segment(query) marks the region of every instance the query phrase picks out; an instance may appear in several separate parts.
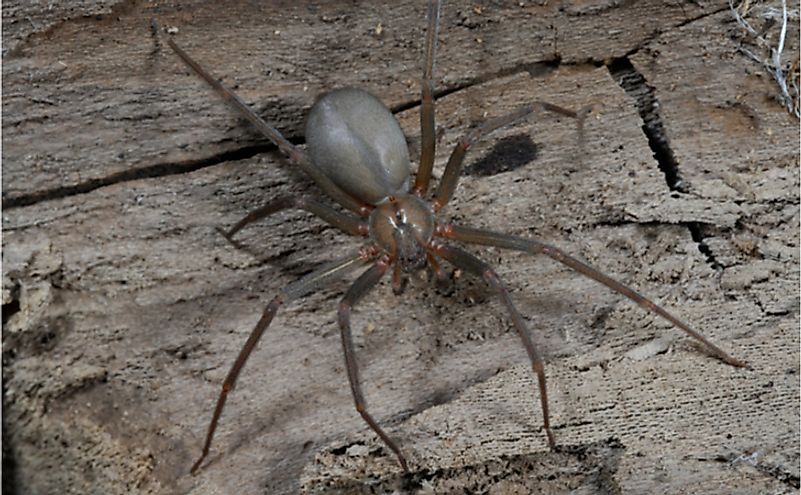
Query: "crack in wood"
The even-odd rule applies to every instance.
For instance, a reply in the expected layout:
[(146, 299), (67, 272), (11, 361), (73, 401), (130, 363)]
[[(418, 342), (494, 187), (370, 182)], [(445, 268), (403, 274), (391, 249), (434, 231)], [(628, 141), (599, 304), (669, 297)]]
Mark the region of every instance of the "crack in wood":
[[(658, 166), (664, 175), (667, 186), (672, 191), (683, 193), (689, 192), (690, 186), (681, 176), (679, 163), (670, 145), (659, 109), (660, 104), (656, 96), (656, 89), (647, 82), (643, 74), (638, 71), (627, 57), (622, 57), (611, 61), (607, 66), (609, 73), (620, 86), (634, 101), (643, 123), (641, 127)], [(701, 222), (684, 222), (681, 224), (688, 229), (699, 250), (705, 257), (709, 265), (716, 271), (720, 271), (723, 267), (717, 260), (708, 244), (704, 242), (705, 236)]]
[[(159, 163), (136, 169), (127, 170), (68, 186), (63, 186), (7, 198), (3, 198), (2, 207), (9, 209), (33, 205), (40, 202), (69, 197), (88, 193), (100, 188), (130, 181), (184, 174), (230, 161), (237, 161), (251, 158), (259, 154), (276, 151), (277, 147), (270, 143), (265, 143), (259, 145), (242, 147), (204, 158), (182, 162)], [(447, 87), (435, 92), (435, 98), (437, 99), (498, 79), (524, 72), (528, 72), (533, 77), (540, 77), (557, 69), (561, 63), (560, 58), (556, 59), (525, 63), (500, 69), (492, 73), (484, 74), (458, 85)], [(421, 102), (418, 98), (391, 107), (392, 114), (396, 114), (419, 107)], [(288, 138), (295, 145), (304, 144), (306, 138)]]
[(229, 161), (236, 161), (248, 159), (260, 154), (275, 150), (275, 146), (263, 144), (264, 145), (249, 146), (225, 152), (202, 159), (170, 163), (158, 163), (147, 167), (130, 169), (99, 178), (93, 179), (69, 186), (63, 186), (8, 198), (3, 198), (2, 207), (6, 209), (28, 206), (41, 202), (69, 197), (88, 193), (100, 188), (130, 181), (137, 180), (184, 174)]
[(630, 97), (634, 99), (639, 115), (643, 122), (642, 129), (660, 169), (663, 173), (667, 184), (671, 191), (688, 192), (687, 186), (681, 177), (677, 160), (667, 138), (659, 109), (659, 102), (655, 94), (655, 88), (649, 85), (644, 77), (633, 65), (626, 56), (612, 61), (607, 67), (612, 77)]

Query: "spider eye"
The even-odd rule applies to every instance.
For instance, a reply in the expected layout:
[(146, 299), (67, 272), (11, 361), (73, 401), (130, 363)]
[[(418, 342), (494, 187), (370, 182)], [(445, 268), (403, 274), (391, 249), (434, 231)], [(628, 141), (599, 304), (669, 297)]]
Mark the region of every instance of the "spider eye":
[(395, 213), (395, 219), (400, 223), (406, 223), (406, 215), (404, 210), (400, 209), (398, 209)]

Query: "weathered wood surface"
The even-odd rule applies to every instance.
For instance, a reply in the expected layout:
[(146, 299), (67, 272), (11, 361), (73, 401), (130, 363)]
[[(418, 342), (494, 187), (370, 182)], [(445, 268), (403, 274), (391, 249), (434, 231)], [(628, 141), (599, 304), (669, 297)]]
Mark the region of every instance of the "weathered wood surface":
[[(353, 410), (334, 316), (345, 281), (284, 309), (252, 358), (223, 417), (210, 460), (197, 478), (186, 474), (199, 449), (221, 381), (266, 301), (283, 285), (357, 243), (305, 214), (288, 213), (246, 229), (239, 251), (217, 233), (266, 199), (283, 193), (317, 194), (316, 188), (192, 77), (165, 45), (155, 49), (149, 18), (179, 29), (179, 42), (289, 136), (301, 143), (303, 115), (320, 91), (351, 84), (370, 89), (396, 110), (414, 150), (419, 142), (417, 104), (425, 9), (421, 2), (309, 3), (226, 3), (76, 2), (74, 8), (5, 1), (3, 84), (3, 488), (10, 493), (214, 493), (381, 492), (399, 488), (426, 494), (460, 490), (489, 493), (791, 493), (798, 488), (799, 310), (798, 123), (773, 100), (774, 86), (758, 67), (734, 52), (727, 2), (448, 2), (443, 11), (437, 65), (439, 146), (436, 177), (456, 139), (474, 123), (537, 98), (576, 109), (593, 103), (581, 150), (574, 122), (545, 115), (498, 132), (471, 151), (469, 168), (447, 213), (454, 220), (545, 239), (654, 297), (752, 367), (736, 370), (710, 357), (679, 332), (603, 288), (547, 260), (488, 249), (473, 249), (498, 267), (546, 356), (554, 427), (562, 451), (550, 453), (545, 444), (534, 379), (508, 318), (481, 284), (461, 277), (448, 292), (418, 280), (399, 298), (383, 283), (354, 313), (367, 402), (409, 456), (414, 472), (408, 480)], [(644, 112), (661, 123), (684, 187), (671, 191), (643, 131), (636, 92), (655, 96), (659, 112)], [(792, 30), (788, 50), (798, 51), (798, 32)]]

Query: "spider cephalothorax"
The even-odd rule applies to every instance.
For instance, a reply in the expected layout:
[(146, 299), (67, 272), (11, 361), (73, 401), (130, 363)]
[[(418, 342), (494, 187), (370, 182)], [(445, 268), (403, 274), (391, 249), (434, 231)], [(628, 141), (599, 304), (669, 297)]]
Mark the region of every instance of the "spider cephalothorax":
[(391, 196), (383, 203), (377, 206), (372, 212), (369, 218), (370, 236), (382, 248), (389, 253), (398, 264), (403, 272), (410, 273), (426, 267), (426, 247), (431, 240), (434, 233), (434, 216), (432, 208), (421, 199), (413, 195), (404, 194), (397, 196)]

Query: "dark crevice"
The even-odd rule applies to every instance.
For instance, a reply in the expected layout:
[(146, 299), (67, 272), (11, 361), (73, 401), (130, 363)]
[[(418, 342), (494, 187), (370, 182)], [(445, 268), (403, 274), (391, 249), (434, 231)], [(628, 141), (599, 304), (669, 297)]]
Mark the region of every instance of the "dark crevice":
[(723, 269), (723, 267), (716, 259), (711, 249), (708, 244), (706, 244), (704, 240), (706, 236), (703, 231), (703, 224), (698, 222), (688, 222), (684, 224), (688, 229), (694, 242), (696, 243), (700, 252), (706, 257), (707, 261), (714, 270), (718, 271)]
[(20, 310), (20, 303), (18, 299), (14, 299), (8, 303), (2, 305), (2, 321), (3, 327), (8, 322), (10, 318)]
[(103, 177), (89, 180), (78, 184), (50, 189), (3, 199), (2, 208), (11, 208), (27, 206), (43, 201), (59, 199), (75, 195), (88, 193), (102, 187), (129, 181), (187, 173), (228, 161), (234, 161), (247, 159), (262, 153), (276, 149), (272, 144), (262, 144), (242, 148), (217, 154), (206, 158), (173, 163), (160, 163), (145, 167), (126, 170)]
[[(672, 191), (686, 194), (689, 190), (689, 186), (681, 177), (679, 164), (673, 152), (666, 134), (654, 87), (650, 86), (643, 75), (637, 71), (627, 56), (611, 61), (607, 66), (611, 76), (634, 101), (643, 124), (641, 127), (660, 170), (663, 172), (667, 186)], [(703, 254), (712, 268), (719, 271), (723, 267), (716, 259), (710, 247), (704, 242), (705, 236), (702, 224), (698, 222), (687, 222), (683, 224), (689, 231), (693, 240), (697, 243), (699, 251)]]
[(642, 129), (648, 140), (649, 145), (671, 191), (686, 193), (686, 186), (680, 176), (678, 163), (667, 139), (659, 110), (659, 104), (656, 98), (654, 88), (647, 83), (643, 75), (636, 70), (627, 57), (612, 60), (607, 66), (611, 75), (628, 95), (634, 99), (639, 114), (643, 122)]
[[(20, 295), (21, 287), (19, 281), (15, 280), (10, 292), (10, 301), (6, 303), (2, 304), (2, 324), (4, 331), (6, 324), (14, 314), (16, 314), (21, 308), (19, 298), (20, 300)], [(10, 279), (14, 277), (14, 275), (10, 275)]]

